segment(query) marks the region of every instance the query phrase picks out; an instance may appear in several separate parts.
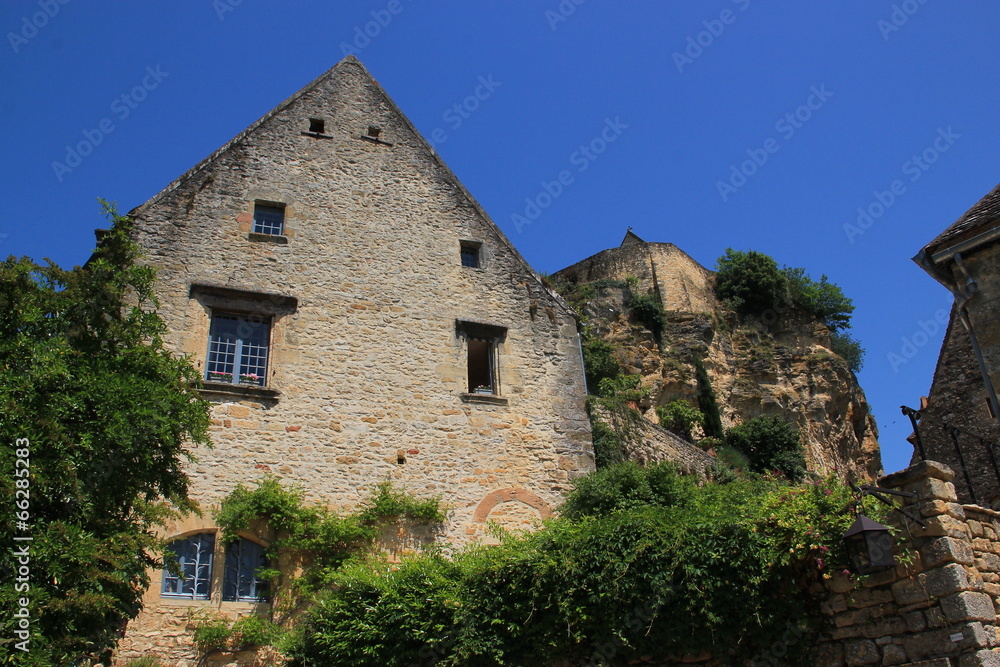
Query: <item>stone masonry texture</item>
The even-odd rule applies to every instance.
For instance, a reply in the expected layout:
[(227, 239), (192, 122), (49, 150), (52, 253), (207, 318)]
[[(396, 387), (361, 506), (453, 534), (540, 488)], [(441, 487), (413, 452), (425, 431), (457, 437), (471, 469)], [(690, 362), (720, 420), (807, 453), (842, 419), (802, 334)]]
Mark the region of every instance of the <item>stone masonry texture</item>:
[[(158, 290), (169, 346), (205, 370), (211, 314), (219, 312), (262, 317), (272, 324), (265, 387), (205, 385), (212, 404), (212, 449), (198, 448), (189, 470), (192, 496), (207, 512), (167, 527), (167, 538), (215, 530), (210, 509), (236, 486), (271, 473), (303, 488), (309, 501), (344, 510), (356, 508), (383, 479), (418, 497), (440, 497), (449, 514), (443, 537), (455, 545), (483, 537), (488, 520), (514, 529), (528, 527), (558, 506), (573, 479), (594, 469), (576, 317), (564, 301), (546, 287), (360, 63), (350, 56), (133, 212), (147, 262), (158, 269)], [(129, 626), (118, 661), (151, 652), (175, 665), (192, 664), (197, 656), (191, 645), (191, 615), (213, 610), (230, 615), (265, 611), (258, 605), (219, 602), (219, 572), (213, 573), (213, 595), (209, 602), (160, 598), (160, 572), (154, 572), (144, 611)], [(485, 331), (496, 341), (497, 396), (469, 395), (467, 340)], [(285, 233), (274, 239), (251, 233), (255, 201), (285, 205)], [(461, 243), (479, 248), (480, 267), (462, 266)], [(323, 120), (323, 132), (310, 132), (310, 119)], [(215, 570), (221, 570), (222, 547), (217, 544)]]

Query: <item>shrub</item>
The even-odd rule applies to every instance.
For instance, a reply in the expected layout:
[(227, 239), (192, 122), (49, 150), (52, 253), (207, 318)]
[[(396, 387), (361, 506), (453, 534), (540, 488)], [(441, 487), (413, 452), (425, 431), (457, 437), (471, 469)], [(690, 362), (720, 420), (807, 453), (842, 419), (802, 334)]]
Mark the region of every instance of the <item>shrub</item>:
[(587, 516), (607, 516), (615, 512), (650, 505), (665, 507), (679, 507), (689, 505), (693, 494), (694, 482), (692, 478), (680, 475), (674, 464), (667, 462), (644, 467), (629, 461), (596, 472), (578, 480), (573, 491), (561, 508), (562, 515), (568, 518), (581, 518)]
[(831, 348), (833, 352), (843, 358), (852, 372), (857, 373), (861, 370), (864, 360), (865, 352), (860, 343), (848, 333), (838, 332), (831, 332)]
[(625, 304), (632, 317), (650, 331), (659, 343), (666, 324), (666, 316), (659, 297), (654, 293), (642, 295), (630, 295)]
[(148, 655), (137, 658), (134, 658), (125, 663), (125, 667), (166, 667), (164, 663), (157, 657)]
[(661, 426), (688, 440), (692, 440), (691, 430), (696, 425), (701, 425), (705, 423), (704, 415), (697, 409), (691, 406), (685, 400), (677, 399), (664, 406), (657, 406), (656, 411)]
[(417, 500), (408, 494), (395, 490), (390, 482), (384, 482), (377, 485), (375, 493), (361, 514), (361, 520), (370, 522), (390, 518), (406, 518), (414, 521), (427, 522), (443, 522), (446, 518), (444, 513), (440, 510), (440, 501), (436, 499)]
[(235, 621), (232, 627), (230, 640), (232, 648), (245, 648), (272, 645), (280, 640), (282, 633), (281, 628), (273, 622), (255, 615), (246, 615)]
[[(846, 562), (840, 537), (853, 520), (851, 489), (833, 480), (800, 486), (753, 477), (699, 487), (664, 465), (645, 469), (626, 463), (579, 480), (561, 516), (537, 532), (503, 537), (499, 545), (470, 547), (450, 560), (437, 553), (412, 557), (395, 566), (380, 560), (357, 561), (340, 570), (320, 602), (306, 615), (299, 638), (289, 648), (293, 666), (332, 664), (385, 667), (419, 664), (457, 665), (542, 665), (561, 660), (569, 664), (625, 664), (666, 661), (672, 656), (710, 652), (732, 665), (759, 660), (776, 641), (786, 648), (781, 664), (806, 665), (819, 606), (809, 596), (807, 587)], [(885, 513), (869, 501), (863, 511), (877, 520)]]
[(642, 379), (640, 375), (622, 375), (614, 377), (602, 379), (598, 385), (598, 395), (603, 398), (614, 399), (625, 402), (642, 400), (648, 395), (648, 391), (642, 388), (641, 383)]
[(751, 418), (742, 424), (726, 430), (725, 437), (726, 445), (735, 449), (744, 454), (749, 460), (750, 471), (758, 472), (778, 471), (794, 481), (801, 480), (806, 472), (804, 456), (798, 430), (793, 426), (777, 416)]
[(222, 650), (227, 648), (232, 632), (230, 624), (225, 618), (214, 616), (200, 620), (196, 625), (194, 633), (194, 641), (200, 652), (205, 653), (215, 650)]
[(715, 290), (719, 299), (731, 303), (738, 314), (745, 316), (758, 316), (784, 302), (787, 290), (787, 279), (773, 258), (765, 254), (751, 250), (739, 252), (728, 247), (725, 254), (717, 260)]
[(624, 445), (622, 438), (609, 426), (591, 415), (592, 437), (596, 468), (601, 469), (626, 460)]

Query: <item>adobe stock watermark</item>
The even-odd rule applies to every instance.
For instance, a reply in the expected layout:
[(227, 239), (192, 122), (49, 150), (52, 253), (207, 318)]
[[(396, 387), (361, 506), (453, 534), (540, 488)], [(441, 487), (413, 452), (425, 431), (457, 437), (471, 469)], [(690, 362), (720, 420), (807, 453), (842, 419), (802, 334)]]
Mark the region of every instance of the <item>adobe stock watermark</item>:
[[(115, 131), (116, 127), (112, 117), (105, 117), (97, 123), (95, 128), (82, 130), (83, 139), (72, 145), (66, 145), (66, 155), (63, 161), (53, 161), (51, 165), (57, 180), (61, 183), (67, 175), (71, 173), (104, 141), (105, 137)], [(146, 67), (146, 73), (137, 85), (113, 99), (110, 105), (110, 113), (120, 121), (126, 120), (139, 105), (146, 100), (150, 92), (156, 89), (169, 74), (161, 70), (160, 65)]]
[[(525, 207), (523, 213), (515, 213), (511, 215), (511, 220), (519, 234), (523, 227), (536, 221), (568, 187), (575, 182), (575, 177), (571, 169), (564, 169), (558, 172), (554, 180), (540, 182), (541, 189), (535, 196), (525, 198)], [(616, 141), (629, 126), (620, 120), (620, 115), (612, 119), (606, 117), (604, 125), (597, 136), (571, 153), (568, 160), (576, 169), (576, 173), (584, 173), (599, 156), (605, 152), (610, 144)]]
[(902, 3), (892, 5), (892, 10), (887, 20), (881, 18), (876, 24), (885, 41), (889, 41), (890, 35), (895, 32), (898, 32), (908, 21), (928, 0), (904, 0)]
[[(747, 149), (746, 153), (748, 158), (740, 163), (731, 165), (729, 178), (724, 181), (719, 179), (715, 184), (724, 203), (742, 187), (746, 184), (751, 177), (780, 149), (782, 144), (773, 136), (765, 140), (760, 148)], [(789, 141), (834, 94), (828, 90), (824, 84), (811, 86), (809, 95), (803, 104), (792, 111), (785, 114), (775, 122), (774, 128), (785, 142)]]
[(348, 42), (341, 42), (339, 46), (344, 57), (351, 55), (359, 55), (362, 50), (366, 48), (381, 34), (383, 30), (389, 26), (395, 16), (401, 13), (405, 8), (401, 0), (389, 0), (384, 9), (371, 10), (372, 20), (355, 26), (352, 39)]
[[(936, 311), (931, 319), (917, 321), (914, 331), (908, 336), (900, 337), (900, 348), (887, 354), (887, 361), (894, 373), (898, 373), (901, 367), (905, 365), (916, 356), (921, 349), (926, 346), (939, 331), (945, 330), (949, 322), (951, 305), (941, 308)], [(951, 301), (950, 294), (947, 300)]]
[[(450, 107), (442, 114), (442, 119), (452, 131), (458, 130), (473, 113), (478, 110), (482, 102), (490, 98), (502, 82), (495, 81), (492, 74), (485, 76), (479, 76), (476, 86), (472, 93)], [(437, 127), (429, 133), (429, 143), (435, 148), (448, 140), (449, 136), (445, 129), (441, 127)]]
[(14, 601), (13, 619), (14, 631), (16, 641), (12, 641), (14, 648), (22, 652), (30, 652), (31, 618), (30, 606), (31, 576), (31, 559), (30, 544), (32, 537), (28, 534), (30, 525), (30, 441), (26, 438), (16, 438), (15, 443), (15, 464), (13, 473), (15, 478), (14, 511), (15, 527), (18, 534), (13, 535), (12, 556), (17, 568), (12, 574), (15, 583), (14, 590), (19, 595)]
[(22, 17), (20, 29), (16, 32), (10, 31), (6, 35), (15, 54), (19, 53), (21, 47), (27, 44), (61, 11), (62, 6), (68, 4), (71, 0), (40, 0), (36, 3), (40, 11)]
[(545, 11), (544, 16), (548, 22), (552, 31), (556, 30), (560, 24), (568, 20), (575, 12), (578, 6), (583, 4), (586, 0), (561, 0), (555, 10), (549, 9)]
[(212, 6), (215, 11), (220, 22), (225, 20), (227, 14), (233, 12), (236, 8), (242, 4), (243, 0), (213, 0)]
[[(873, 198), (867, 205), (858, 207), (857, 211), (858, 215), (855, 223), (844, 223), (843, 228), (849, 242), (853, 244), (856, 238), (872, 227), (907, 191), (906, 182), (902, 179), (894, 179), (885, 191), (873, 190)], [(949, 126), (946, 128), (938, 127), (936, 136), (929, 146), (903, 163), (900, 170), (910, 183), (918, 181), (940, 158), (942, 154), (948, 151), (961, 136)]]
[[(683, 73), (686, 66), (691, 65), (704, 54), (705, 50), (711, 47), (725, 31), (727, 26), (731, 25), (736, 21), (738, 14), (731, 9), (727, 8), (722, 10), (717, 18), (707, 19), (702, 22), (704, 29), (687, 37), (685, 48), (681, 51), (675, 51), (672, 55), (673, 60), (679, 72)], [(751, 5), (751, 0), (730, 0), (740, 11), (744, 11)]]

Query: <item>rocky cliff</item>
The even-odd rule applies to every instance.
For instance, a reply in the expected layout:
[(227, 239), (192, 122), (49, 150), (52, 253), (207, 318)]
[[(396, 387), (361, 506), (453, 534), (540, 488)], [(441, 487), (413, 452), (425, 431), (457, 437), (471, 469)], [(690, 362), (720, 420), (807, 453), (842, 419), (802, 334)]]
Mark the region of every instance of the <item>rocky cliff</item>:
[[(551, 279), (579, 310), (591, 335), (611, 342), (624, 372), (641, 375), (650, 398), (638, 407), (651, 422), (658, 420), (654, 408), (680, 398), (696, 405), (695, 359), (702, 359), (716, 394), (724, 427), (733, 426), (753, 417), (777, 415), (799, 427), (809, 469), (822, 474), (834, 472), (843, 479), (872, 480), (880, 475), (882, 469), (875, 422), (863, 392), (845, 361), (831, 350), (829, 332), (824, 325), (781, 304), (755, 321), (741, 320), (715, 298), (712, 273), (672, 244), (643, 242), (630, 232), (621, 247), (606, 250), (554, 274)], [(667, 318), (659, 337), (638, 321), (627, 307), (629, 296), (656, 294)]]

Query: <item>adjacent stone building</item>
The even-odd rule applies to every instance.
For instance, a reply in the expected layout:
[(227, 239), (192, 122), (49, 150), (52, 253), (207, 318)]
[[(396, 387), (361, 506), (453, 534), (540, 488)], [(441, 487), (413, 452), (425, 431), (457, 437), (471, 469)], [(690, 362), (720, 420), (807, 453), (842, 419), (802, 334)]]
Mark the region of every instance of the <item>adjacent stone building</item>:
[(594, 469), (576, 317), (566, 303), (545, 285), (369, 73), (354, 57), (347, 57), (132, 212), (149, 263), (158, 268), (158, 290), (170, 348), (189, 357), (204, 375), (204, 395), (213, 403), (212, 449), (199, 448), (190, 470), (192, 496), (207, 511), (166, 528), (187, 578), (154, 572), (142, 614), (129, 625), (118, 659), (151, 652), (178, 665), (197, 657), (190, 640), (190, 614), (215, 609), (230, 615), (268, 611), (253, 574), (269, 536), (248, 533), (240, 543), (220, 544), (210, 510), (238, 483), (249, 483), (268, 473), (305, 488), (309, 500), (338, 509), (353, 509), (384, 479), (419, 497), (439, 496), (449, 514), (443, 538), (457, 544), (480, 537), (488, 521), (521, 528), (551, 513), (574, 478)]
[(1000, 377), (1000, 189), (999, 185), (937, 237), (925, 246), (913, 260), (954, 294), (955, 299), (928, 400), (920, 411), (918, 438), (914, 435), (915, 460), (923, 457), (944, 462), (957, 471), (955, 483), (961, 500), (995, 507), (1000, 501), (1000, 467), (996, 448), (1000, 440), (996, 391)]

